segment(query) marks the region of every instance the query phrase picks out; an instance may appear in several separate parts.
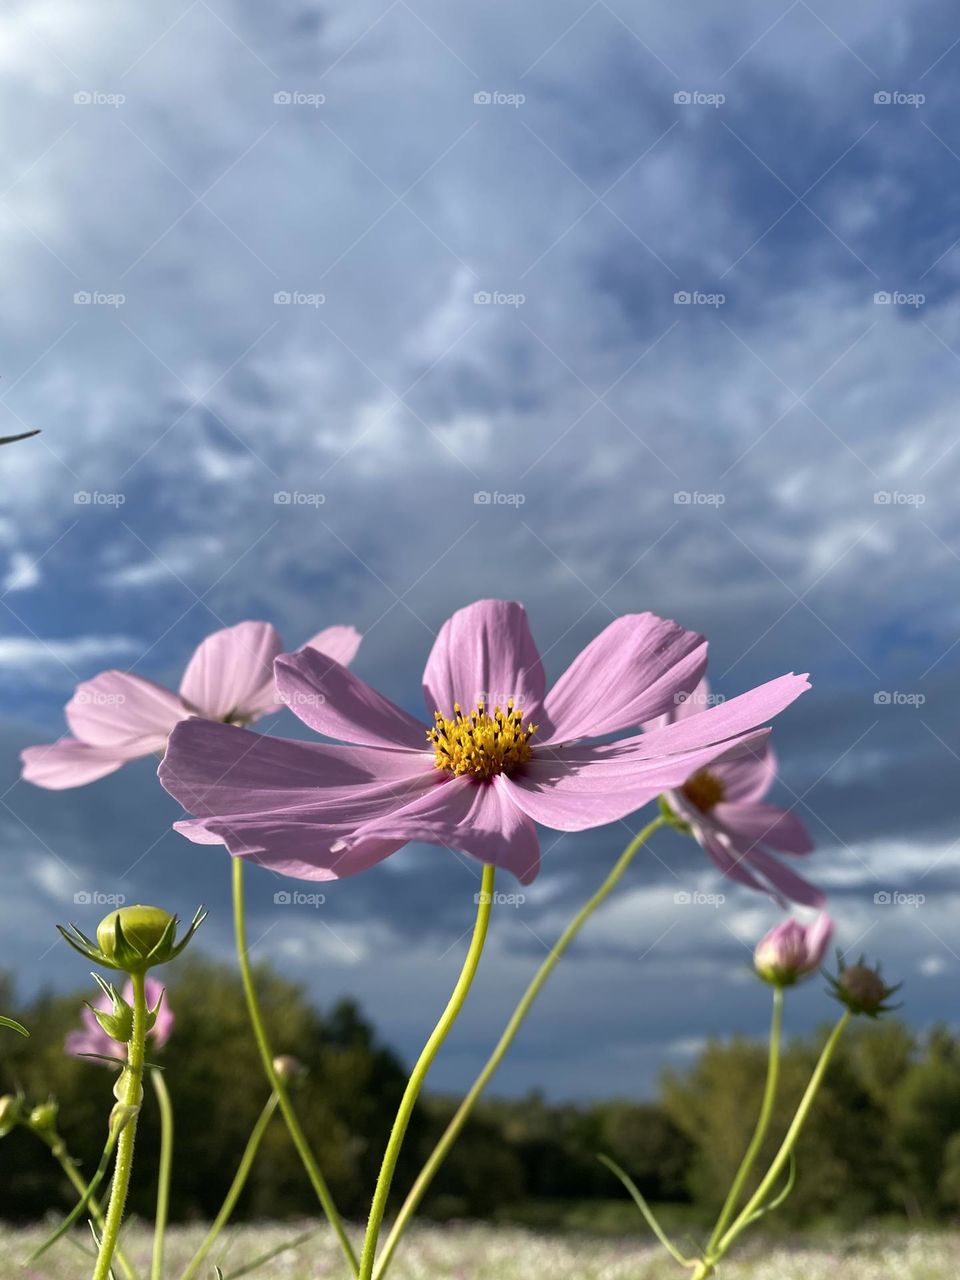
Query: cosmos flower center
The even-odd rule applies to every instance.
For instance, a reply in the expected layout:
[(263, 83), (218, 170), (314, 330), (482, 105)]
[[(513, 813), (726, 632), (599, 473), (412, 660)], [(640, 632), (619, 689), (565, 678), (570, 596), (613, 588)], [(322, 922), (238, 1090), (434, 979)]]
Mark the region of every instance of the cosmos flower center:
[(702, 812), (709, 812), (713, 807), (724, 799), (725, 789), (722, 780), (707, 770), (701, 770), (693, 775), (682, 787), (681, 791), (685, 798), (695, 807)]
[(523, 710), (515, 709), (512, 698), (504, 710), (497, 704), (490, 715), (481, 701), (474, 710), (465, 716), (458, 704), (454, 704), (454, 718), (448, 719), (438, 710), (434, 713), (435, 727), (426, 733), (434, 750), (436, 767), (457, 776), (469, 774), (482, 779), (489, 779), (498, 774), (509, 773), (530, 759), (532, 753), (529, 740), (538, 727), (528, 722), (524, 725)]

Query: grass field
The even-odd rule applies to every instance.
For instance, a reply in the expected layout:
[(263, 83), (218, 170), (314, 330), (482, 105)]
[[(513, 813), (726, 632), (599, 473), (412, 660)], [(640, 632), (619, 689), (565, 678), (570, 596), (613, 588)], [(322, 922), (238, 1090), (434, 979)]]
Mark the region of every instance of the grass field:
[[(512, 1228), (492, 1230), (474, 1225), (415, 1228), (390, 1273), (398, 1280), (656, 1280), (689, 1275), (644, 1244), (582, 1236), (554, 1236)], [(764, 1254), (747, 1251), (723, 1266), (720, 1280), (955, 1280), (960, 1273), (960, 1231), (907, 1235), (866, 1234), (786, 1247), (777, 1244)], [(0, 1280), (83, 1280), (92, 1270), (80, 1249), (87, 1246), (80, 1235), (74, 1244), (61, 1242), (34, 1266), (24, 1269), (21, 1264), (42, 1236), (41, 1230), (0, 1230)], [(266, 1280), (317, 1280), (343, 1276), (342, 1261), (326, 1231), (322, 1230), (296, 1249), (284, 1251), (255, 1272)], [(215, 1262), (229, 1279), (255, 1258), (310, 1229), (310, 1224), (275, 1226), (242, 1227), (229, 1235), (226, 1245), (217, 1248), (199, 1275), (213, 1279)], [(170, 1235), (165, 1275), (175, 1280), (203, 1235), (199, 1229), (175, 1229)], [(150, 1238), (146, 1231), (134, 1225), (124, 1237), (127, 1253), (142, 1275), (149, 1274)]]

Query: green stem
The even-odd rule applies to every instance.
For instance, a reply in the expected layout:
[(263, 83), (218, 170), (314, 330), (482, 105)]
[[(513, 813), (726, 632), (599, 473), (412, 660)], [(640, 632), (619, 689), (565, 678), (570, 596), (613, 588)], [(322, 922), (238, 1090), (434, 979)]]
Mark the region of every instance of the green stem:
[(457, 1110), (417, 1178), (395, 1220), (384, 1245), (376, 1271), (377, 1280), (381, 1280), (388, 1268), (399, 1241), (443, 1161), (454, 1144), (470, 1115), (476, 1102), (501, 1062), (540, 991), (561, 957), (589, 918), (603, 903), (615, 887), (641, 848), (657, 830), (666, 824), (666, 818), (658, 816), (645, 826), (627, 846), (600, 887), (567, 926), (553, 949), (542, 963), (517, 1006), (491, 1055)]
[(772, 1116), (779, 1076), (780, 1052), (781, 1047), (784, 992), (782, 986), (775, 986), (773, 994), (773, 1009), (771, 1021), (767, 1075), (760, 1113), (753, 1134), (726, 1199), (707, 1247), (708, 1257), (724, 1233), (735, 1211), (745, 1185), (766, 1137)]
[(289, 1132), (323, 1210), (335, 1233), (352, 1275), (357, 1275), (358, 1265), (356, 1255), (322, 1173), (313, 1155), (292, 1105), (285, 1085), (274, 1065), (274, 1056), (266, 1033), (253, 979), (246, 939), (244, 904), (243, 860), (234, 856), (232, 879), (235, 942), (249, 1016), (260, 1053), (265, 1073), (278, 1102)]
[(374, 1270), (378, 1240), (394, 1173), (407, 1128), (423, 1084), (436, 1055), (449, 1033), (465, 1002), (478, 968), (486, 937), (494, 894), (495, 867), (484, 865), (476, 919), (470, 945), (459, 977), (445, 1009), (425, 1045), (407, 1083), (387, 1145), (372, 1201), (361, 1257), (359, 1280), (371, 1280)]
[(151, 1071), (151, 1080), (159, 1106), (161, 1122), (161, 1144), (151, 1272), (151, 1280), (162, 1280), (165, 1236), (169, 1212), (169, 1200), (174, 1138), (174, 1121), (172, 1105), (162, 1071), (155, 1068)]
[(232, 1213), (246, 1182), (257, 1152), (278, 1103), (277, 1093), (271, 1093), (260, 1114), (249, 1137), (236, 1173), (220, 1209), (200, 1247), (182, 1274), (181, 1280), (191, 1280), (206, 1257)]
[[(38, 1133), (50, 1150), (65, 1175), (81, 1198), (87, 1196), (89, 1188), (69, 1154), (62, 1137), (57, 1132), (49, 1137)], [(116, 1258), (127, 1280), (138, 1280), (137, 1272), (118, 1243), (116, 1250)], [(102, 1210), (96, 1197), (91, 1196), (88, 1201), (90, 1216), (102, 1236), (105, 1226)]]
[(116, 1249), (132, 1170), (137, 1122), (142, 1098), (142, 1085), (147, 1017), (144, 973), (131, 974), (134, 999), (131, 1038), (128, 1045), (127, 1063), (118, 1082), (118, 1102), (122, 1106), (134, 1109), (124, 1120), (117, 1144), (117, 1150), (109, 1204), (92, 1280), (109, 1280), (113, 1255)]
[(852, 1015), (849, 1010), (845, 1010), (825, 1044), (810, 1080), (782, 1144), (769, 1169), (756, 1190), (734, 1223), (718, 1242), (715, 1249), (710, 1255), (710, 1261), (714, 1263), (723, 1257), (755, 1212), (763, 1203), (775, 1185), (796, 1144), (838, 1043)]

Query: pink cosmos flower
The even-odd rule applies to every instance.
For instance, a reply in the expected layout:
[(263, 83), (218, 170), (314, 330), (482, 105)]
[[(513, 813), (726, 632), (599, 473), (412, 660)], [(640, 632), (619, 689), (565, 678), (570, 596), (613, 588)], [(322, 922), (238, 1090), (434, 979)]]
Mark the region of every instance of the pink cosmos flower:
[[(691, 827), (691, 832), (723, 874), (749, 887), (812, 906), (822, 906), (826, 895), (771, 856), (768, 848), (792, 855), (806, 855), (814, 848), (803, 822), (794, 814), (782, 808), (761, 802), (776, 777), (777, 761), (771, 745), (765, 739), (733, 759), (717, 761), (697, 771), (666, 797), (673, 812)], [(691, 717), (709, 716), (712, 699), (705, 678), (688, 697), (678, 699), (670, 711), (654, 720), (649, 727), (659, 733), (667, 725), (690, 722)]]
[[(68, 1033), (64, 1046), (67, 1054), (74, 1056), (94, 1055), (107, 1058), (123, 1057), (124, 1046), (112, 1039), (100, 1025), (91, 1009), (85, 1006), (80, 1013), (84, 1028)], [(148, 1032), (148, 1039), (156, 1049), (162, 1048), (169, 1038), (175, 1021), (174, 1015), (168, 1004), (164, 986), (158, 980), (148, 976), (145, 980), (145, 993), (148, 1008), (152, 1010), (160, 1002), (154, 1027)], [(95, 1003), (95, 1008), (108, 1013), (113, 1007), (108, 996), (104, 993)], [(124, 1000), (131, 1006), (134, 998), (132, 982), (128, 982), (122, 992)]]
[[(178, 694), (143, 677), (118, 670), (106, 671), (80, 684), (64, 710), (71, 734), (50, 745), (28, 747), (21, 753), (23, 779), (42, 787), (57, 790), (83, 785), (113, 772), (132, 759), (163, 752), (173, 726), (191, 715), (228, 723), (248, 724), (280, 708), (273, 677), (273, 661), (283, 650), (282, 641), (272, 624), (248, 620), (210, 634), (196, 649), (183, 675)], [(334, 626), (320, 632), (306, 645), (346, 665), (354, 658), (362, 637), (352, 626)]]
[(253, 735), (240, 728), (189, 719), (175, 727), (159, 774), (161, 783), (196, 819), (175, 826), (198, 843), (224, 843), (230, 852), (300, 879), (329, 880), (368, 869), (412, 840), (446, 846), (512, 871), (525, 884), (537, 876), (540, 846), (534, 822), (562, 831), (582, 830), (619, 820), (700, 769), (757, 741), (748, 733), (790, 704), (809, 685), (805, 676), (786, 675), (697, 717), (601, 745), (581, 741), (623, 731), (669, 710), (678, 695), (695, 689), (706, 664), (704, 637), (648, 613), (618, 618), (587, 646), (547, 694), (543, 666), (521, 604), (486, 599), (459, 611), (443, 625), (426, 665), (423, 684), (429, 722), (417, 720), (343, 667), (309, 648), (278, 658), (275, 669), (280, 696), (308, 727), (350, 745), (312, 744)]
[(816, 971), (821, 966), (834, 929), (834, 923), (828, 914), (822, 912), (812, 924), (806, 925), (792, 919), (783, 922), (768, 932), (755, 949), (754, 962), (758, 974), (766, 981), (778, 986), (791, 985)]

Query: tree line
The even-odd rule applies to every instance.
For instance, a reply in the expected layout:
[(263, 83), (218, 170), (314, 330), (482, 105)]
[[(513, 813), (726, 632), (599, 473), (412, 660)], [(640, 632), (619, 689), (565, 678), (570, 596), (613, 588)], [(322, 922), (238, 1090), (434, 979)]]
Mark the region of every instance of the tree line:
[[(484, 1100), (431, 1188), (423, 1210), (432, 1217), (497, 1217), (562, 1222), (570, 1210), (624, 1200), (620, 1186), (595, 1158), (602, 1151), (624, 1166), (650, 1201), (679, 1205), (695, 1219), (718, 1209), (752, 1129), (766, 1065), (766, 1047), (745, 1037), (708, 1043), (689, 1068), (664, 1073), (655, 1098), (553, 1105), (539, 1096)], [(920, 1037), (898, 1020), (854, 1027), (839, 1052), (798, 1150), (798, 1179), (781, 1215), (791, 1227), (829, 1218), (841, 1224), (894, 1213), (917, 1223), (950, 1217), (960, 1209), (960, 1038), (941, 1026)], [(210, 1219), (219, 1207), (268, 1092), (248, 1025), (241, 985), (233, 970), (199, 956), (180, 965), (169, 993), (177, 1020), (169, 1047), (157, 1054), (176, 1107), (177, 1174), (171, 1206), (174, 1219)], [(263, 967), (257, 975), (270, 1034), (277, 1051), (295, 1053), (307, 1070), (296, 1088), (296, 1106), (341, 1210), (348, 1216), (361, 1217), (407, 1076), (401, 1062), (349, 1000), (319, 1012), (296, 985)], [(112, 1100), (113, 1074), (108, 1068), (64, 1055), (63, 1038), (77, 1023), (81, 996), (46, 993), (18, 1003), (11, 978), (0, 978), (0, 1007), (30, 1028), (32, 1038), (5, 1037), (0, 1062), (0, 1093), (23, 1091), (31, 1103), (59, 1099), (59, 1128), (70, 1152), (88, 1172), (96, 1167)], [(0, 1202), (8, 1219), (28, 1220), (72, 1203), (70, 1190), (46, 1148), (22, 1127), (0, 1139)], [(273, 1120), (238, 1211), (239, 1217), (280, 1218), (315, 1214), (315, 1202), (280, 1119)], [(398, 1197), (405, 1192), (456, 1106), (456, 1098), (428, 1096), (418, 1110), (396, 1179)], [(824, 1032), (789, 1042), (781, 1066), (781, 1092), (771, 1143), (783, 1132), (812, 1069)], [(149, 1089), (138, 1138), (139, 1162), (131, 1199), (134, 1212), (151, 1216), (160, 1135)], [(629, 1205), (617, 1222), (632, 1222)]]

